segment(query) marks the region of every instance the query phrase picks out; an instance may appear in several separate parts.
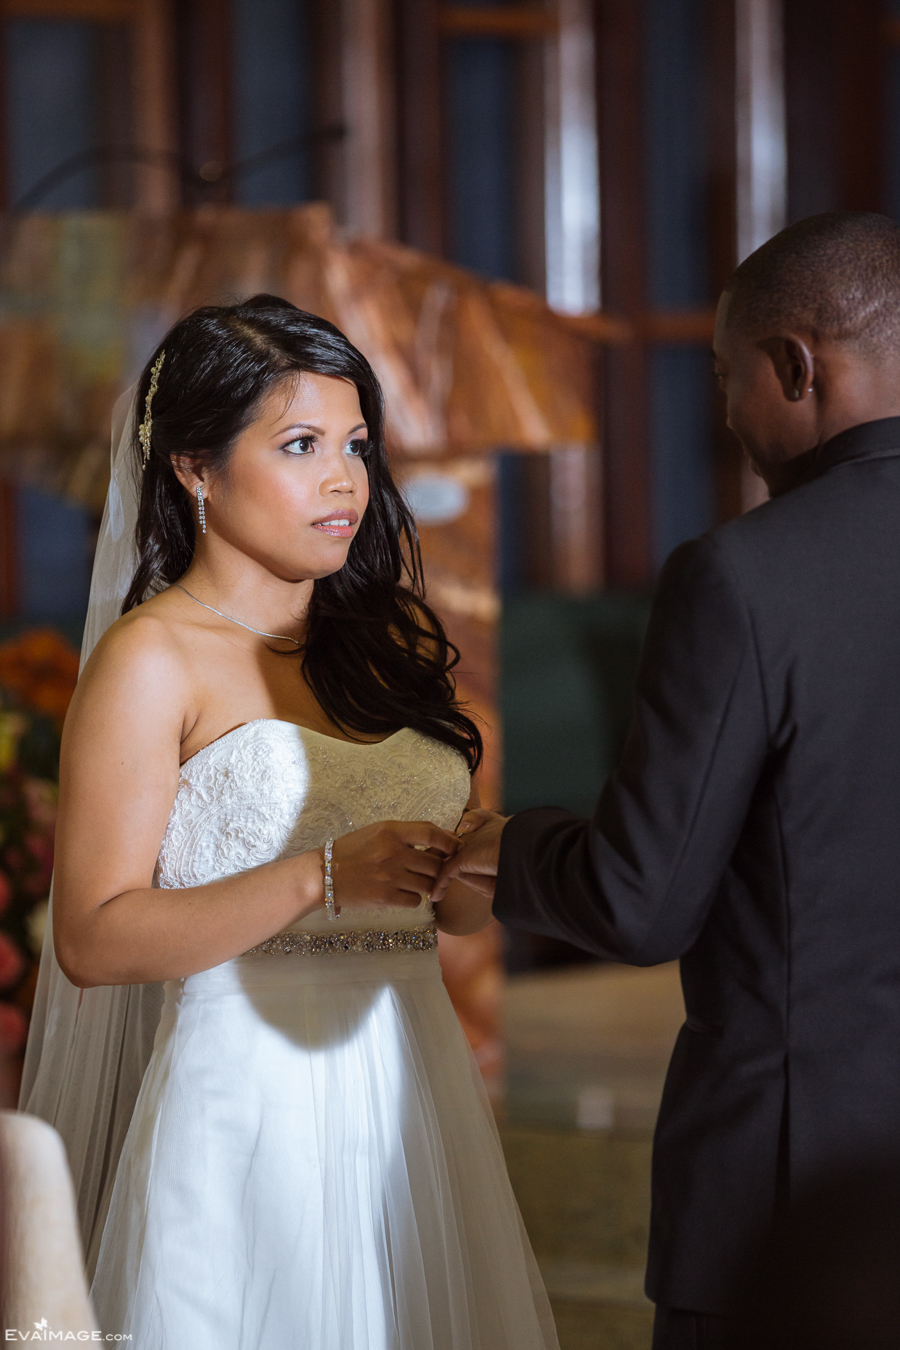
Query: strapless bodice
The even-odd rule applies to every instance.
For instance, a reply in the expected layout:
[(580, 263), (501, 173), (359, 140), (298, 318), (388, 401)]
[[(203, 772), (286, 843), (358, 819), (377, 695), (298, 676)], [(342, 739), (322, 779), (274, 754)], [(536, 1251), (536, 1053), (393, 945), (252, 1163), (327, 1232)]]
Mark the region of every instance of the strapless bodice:
[[(177, 793), (160, 851), (157, 876), (160, 887), (179, 888), (196, 886), (323, 845), (328, 837), (336, 838), (381, 820), (428, 820), (446, 829), (454, 830), (469, 798), (470, 782), (466, 762), (458, 752), (407, 727), (382, 742), (365, 744), (341, 741), (288, 721), (262, 719), (243, 724), (202, 749), (181, 767)], [(311, 931), (336, 930), (319, 910), (296, 927)], [(360, 927), (365, 911), (354, 909), (336, 927)], [(407, 923), (414, 913), (418, 924), (429, 919), (430, 914), (403, 910)], [(386, 913), (381, 910), (378, 922), (383, 925)]]

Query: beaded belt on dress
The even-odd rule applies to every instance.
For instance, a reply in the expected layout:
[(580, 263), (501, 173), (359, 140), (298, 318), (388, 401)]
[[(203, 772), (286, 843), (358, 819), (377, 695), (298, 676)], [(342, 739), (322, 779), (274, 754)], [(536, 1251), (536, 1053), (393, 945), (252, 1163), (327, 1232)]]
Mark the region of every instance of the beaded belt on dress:
[(243, 953), (244, 956), (268, 954), (298, 954), (315, 955), (321, 954), (432, 951), (438, 946), (436, 923), (427, 926), (389, 931), (383, 930), (352, 930), (319, 934), (288, 930), (283, 931)]

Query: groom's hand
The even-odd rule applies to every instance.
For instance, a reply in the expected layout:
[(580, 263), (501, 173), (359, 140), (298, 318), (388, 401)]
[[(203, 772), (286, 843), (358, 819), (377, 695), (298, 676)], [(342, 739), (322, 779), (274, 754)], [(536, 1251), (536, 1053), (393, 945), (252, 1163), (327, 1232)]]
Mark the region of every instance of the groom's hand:
[(492, 899), (499, 858), (501, 835), (508, 818), (484, 809), (477, 809), (465, 813), (456, 832), (463, 842), (456, 854), (445, 863), (432, 890), (432, 898), (436, 903), (442, 898), (451, 882), (457, 879), (487, 897)]

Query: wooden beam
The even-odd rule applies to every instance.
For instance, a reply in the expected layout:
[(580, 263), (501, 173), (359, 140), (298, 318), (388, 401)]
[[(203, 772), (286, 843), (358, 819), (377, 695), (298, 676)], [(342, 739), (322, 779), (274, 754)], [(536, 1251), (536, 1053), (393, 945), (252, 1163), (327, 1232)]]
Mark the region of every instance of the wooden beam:
[[(170, 0), (134, 0), (136, 12), (134, 31), (135, 112), (135, 134), (138, 145), (145, 149), (171, 155), (177, 151), (177, 128), (174, 19)], [(139, 208), (156, 213), (169, 212), (181, 203), (180, 185), (170, 170), (154, 166), (140, 166), (136, 173), (136, 203)]]
[[(738, 264), (787, 224), (787, 182), (786, 102), (784, 78), (784, 0), (735, 0), (736, 236)], [(739, 494), (741, 511), (751, 510), (767, 499), (769, 493), (763, 481), (750, 470), (749, 461), (742, 454), (739, 463)]]
[[(735, 269), (737, 252), (736, 187), (736, 148), (737, 142), (735, 5), (717, 0), (705, 0), (702, 16), (707, 36), (706, 57), (709, 76), (707, 118), (709, 161), (708, 229), (709, 233), (709, 289), (712, 296), (718, 297)], [(724, 400), (711, 379), (709, 392), (712, 439), (712, 457), (716, 522), (723, 522), (742, 514), (742, 452), (735, 436), (727, 427)]]
[(741, 261), (786, 224), (787, 198), (787, 156), (785, 110), (782, 0), (735, 0), (736, 175), (737, 262)]
[(577, 446), (560, 448), (550, 453), (550, 490), (549, 497), (554, 589), (571, 594), (597, 592), (605, 583), (605, 552), (603, 534), (603, 491), (601, 458), (595, 447)]
[(344, 183), (342, 220), (352, 232), (380, 238), (395, 238), (397, 225), (394, 82), (394, 45), (389, 0), (341, 0), (341, 114), (337, 121), (348, 129), (343, 146)]
[(315, 131), (321, 133), (339, 126), (345, 130), (341, 137), (323, 136), (313, 148), (313, 191), (318, 198), (329, 203), (340, 226), (354, 233), (377, 238), (397, 237), (397, 125), (394, 15), (391, 0), (335, 0), (327, 5), (311, 5), (314, 89), (312, 105)]
[(179, 119), (182, 154), (213, 187), (207, 199), (223, 203), (229, 202), (231, 184), (227, 180), (217, 189), (215, 185), (223, 170), (234, 159), (230, 6), (226, 0), (182, 0), (175, 12), (175, 34)]
[(707, 35), (706, 58), (709, 75), (706, 128), (709, 146), (709, 195), (708, 199), (710, 291), (715, 297), (720, 294), (735, 268), (737, 253), (736, 190), (736, 162), (737, 120), (736, 116), (735, 3), (722, 4), (722, 0), (707, 0), (701, 13)]
[(546, 252), (546, 295), (552, 306), (570, 313), (590, 312), (600, 305), (599, 206), (597, 103), (593, 0), (557, 0), (558, 32), (545, 46), (545, 169), (544, 202)]
[[(97, 25), (98, 57), (95, 82), (96, 111), (95, 116), (95, 133), (99, 145), (120, 148), (134, 146), (133, 25), (123, 23), (104, 23)], [(111, 160), (98, 166), (100, 206), (109, 209), (129, 208), (134, 204), (134, 165), (126, 161)]]
[(699, 310), (673, 311), (650, 311), (638, 320), (638, 329), (647, 341), (669, 344), (694, 344), (708, 346), (712, 341), (715, 326), (716, 312), (713, 308)]
[(838, 184), (837, 146), (839, 141), (837, 119), (838, 94), (832, 24), (822, 0), (785, 0), (785, 74), (788, 158), (788, 221), (836, 209)]
[(6, 210), (10, 205), (10, 175), (11, 171), (10, 158), (9, 110), (8, 67), (6, 44), (6, 25), (0, 22), (0, 211)]
[(558, 29), (557, 16), (552, 12), (525, 6), (502, 6), (498, 5), (473, 7), (454, 5), (440, 5), (437, 13), (438, 27), (443, 34), (455, 36), (504, 38), (513, 40), (541, 39), (555, 34)]
[(591, 314), (574, 315), (556, 314), (558, 320), (603, 345), (618, 347), (636, 342), (649, 342), (708, 346), (713, 337), (716, 311), (712, 307), (696, 310), (651, 310), (632, 313), (628, 316), (604, 310)]
[(881, 31), (882, 0), (857, 0), (849, 11), (845, 0), (830, 0), (833, 45), (837, 90), (837, 119), (838, 209), (856, 211), (885, 211), (884, 139), (887, 120), (885, 101), (886, 72), (884, 67), (887, 53)]
[(345, 219), (346, 149), (343, 139), (326, 135), (326, 130), (343, 124), (344, 112), (342, 61), (343, 28), (341, 6), (335, 3), (309, 5), (308, 12), (311, 46), (310, 67), (312, 78), (312, 97), (310, 101), (311, 129), (317, 138), (311, 148), (311, 193), (314, 199), (328, 203), (336, 220), (342, 225)]
[[(720, 292), (737, 263), (787, 223), (787, 156), (783, 42), (784, 0), (708, 0), (704, 16), (708, 35), (708, 67), (711, 72), (710, 121), (710, 278), (713, 294)], [(713, 407), (713, 451), (718, 519), (727, 520), (761, 501), (760, 482), (746, 472), (746, 462), (734, 435), (726, 427), (722, 400), (716, 395)], [(657, 340), (671, 340), (662, 334), (668, 329), (687, 338), (693, 326), (683, 318), (672, 323), (672, 315)], [(695, 318), (697, 340), (714, 316), (710, 311), (705, 321), (699, 313)]]
[(525, 42), (515, 44), (512, 54), (514, 70), (514, 120), (515, 156), (514, 175), (519, 201), (531, 204), (545, 202), (544, 210), (536, 209), (514, 211), (515, 248), (517, 281), (542, 295), (546, 294), (547, 268), (546, 263), (547, 91), (546, 86), (547, 44)]
[(140, 0), (3, 0), (0, 4), (0, 15), (5, 18), (25, 18), (68, 19), (115, 23), (131, 22), (137, 19), (140, 7)]
[(398, 106), (397, 111), (399, 177), (399, 235), (403, 241), (424, 251), (443, 257), (446, 245), (446, 214), (445, 135), (443, 105), (444, 75), (436, 0), (397, 0), (396, 17)]
[(789, 213), (792, 219), (827, 210), (885, 211), (884, 138), (888, 120), (885, 106), (886, 66), (892, 44), (900, 42), (900, 19), (883, 19), (882, 0), (858, 0), (849, 11), (845, 0), (784, 0), (790, 188)]

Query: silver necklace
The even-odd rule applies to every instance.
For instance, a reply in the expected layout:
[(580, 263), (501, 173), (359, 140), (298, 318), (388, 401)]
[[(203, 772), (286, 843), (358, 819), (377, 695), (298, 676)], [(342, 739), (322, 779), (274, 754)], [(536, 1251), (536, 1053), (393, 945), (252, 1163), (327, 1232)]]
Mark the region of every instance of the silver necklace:
[(300, 640), (286, 635), (279, 635), (265, 632), (256, 629), (220, 611), (200, 600), (179, 583), (173, 583), (193, 600), (200, 605), (219, 616), (257, 635), (278, 640), (290, 641), (299, 647), (303, 644)]

